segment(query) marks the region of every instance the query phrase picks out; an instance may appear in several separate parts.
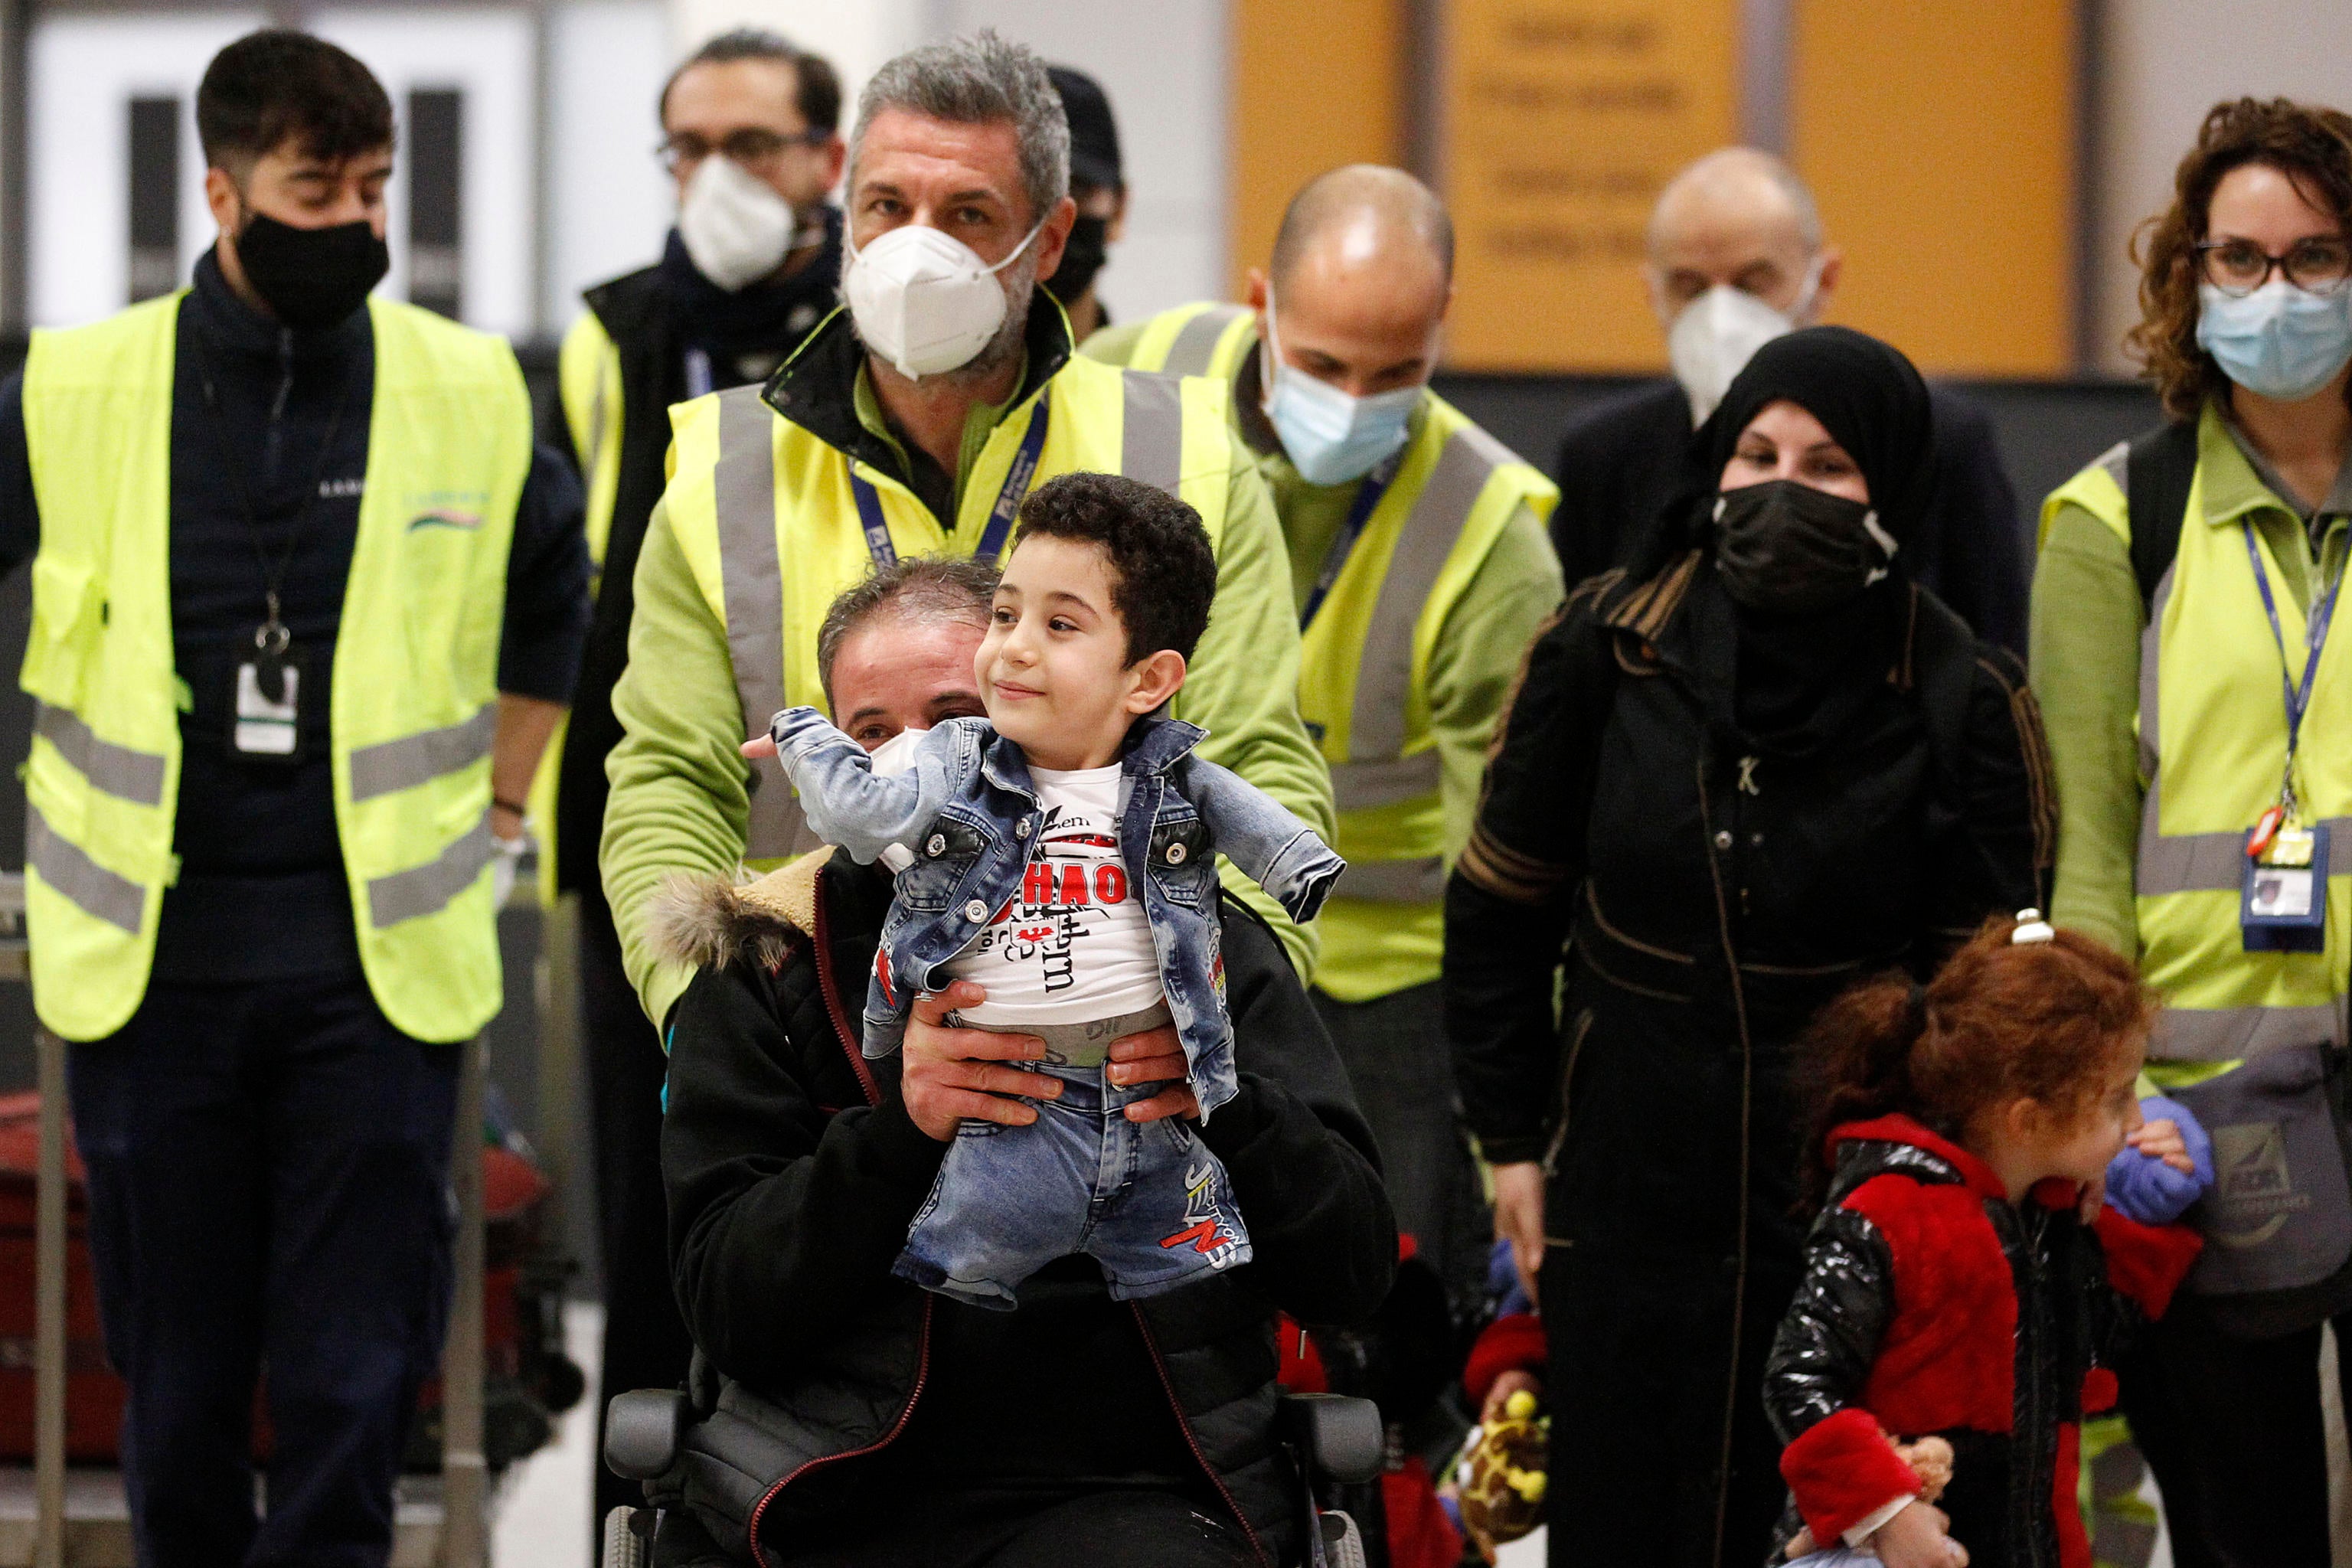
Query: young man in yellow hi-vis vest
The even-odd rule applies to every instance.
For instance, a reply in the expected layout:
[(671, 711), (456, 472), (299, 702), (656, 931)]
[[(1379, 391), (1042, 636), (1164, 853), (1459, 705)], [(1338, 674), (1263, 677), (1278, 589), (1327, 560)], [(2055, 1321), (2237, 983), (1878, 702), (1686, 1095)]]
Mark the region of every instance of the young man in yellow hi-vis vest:
[(1287, 546), (1302, 639), (1300, 710), (1331, 771), (1347, 872), (1320, 918), (1324, 946), (1314, 994), (1379, 1140), (1399, 1221), (1466, 1308), (1483, 1289), (1488, 1232), (1444, 1044), (1438, 990), (1444, 873), (1468, 836), (1488, 740), (1526, 646), (1563, 595), (1560, 571), (1544, 533), (1556, 487), (1427, 388), (1451, 292), (1452, 224), (1439, 198), (1402, 171), (1358, 164), (1318, 176), (1293, 199), (1265, 271), (1252, 270), (1249, 306), (1198, 304), (1095, 335), (1086, 353), (1131, 368), (1213, 376), (1232, 384), (1234, 420), (1273, 492)]
[[(187, 289), (84, 328), (36, 333), (22, 377), (0, 390), (0, 570), (33, 556), (33, 621), (22, 678), (37, 706), (26, 785), (26, 891), (35, 1009), (68, 1042), (72, 1109), (89, 1183), (89, 1235), (109, 1357), (129, 1384), (123, 1467), (142, 1563), (382, 1563), (392, 1538), (392, 1489), (420, 1385), (437, 1363), (451, 1279), (446, 1194), (459, 1051), (501, 1005), (495, 903), (523, 832), (520, 802), (573, 677), (587, 610), (578, 487), (559, 458), (535, 457), (525, 385), (505, 343), (367, 293), (386, 269), (384, 186), (394, 163), (391, 103), (363, 64), (315, 37), (265, 30), (225, 48), (205, 74), (195, 108), (218, 239)], [(257, 1520), (250, 1454), (256, 1381), (264, 1363), (272, 1432), (266, 1520)]]

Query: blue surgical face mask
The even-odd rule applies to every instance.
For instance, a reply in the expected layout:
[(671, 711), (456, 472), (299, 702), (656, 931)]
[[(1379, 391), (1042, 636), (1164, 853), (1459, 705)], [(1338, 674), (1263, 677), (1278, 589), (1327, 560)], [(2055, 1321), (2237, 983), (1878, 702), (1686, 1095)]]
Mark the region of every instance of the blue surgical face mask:
[(2197, 340), (2234, 384), (2261, 395), (2282, 401), (2299, 401), (2322, 390), (2352, 356), (2352, 288), (2339, 287), (2318, 294), (2276, 278), (2243, 297), (2231, 296), (2210, 283), (2200, 284)]
[(1265, 363), (1265, 410), (1295, 468), (1311, 484), (1334, 485), (1360, 479), (1402, 448), (1407, 439), (1409, 421), (1425, 389), (1419, 384), (1359, 398), (1283, 363), (1277, 342), (1274, 301), (1269, 292)]

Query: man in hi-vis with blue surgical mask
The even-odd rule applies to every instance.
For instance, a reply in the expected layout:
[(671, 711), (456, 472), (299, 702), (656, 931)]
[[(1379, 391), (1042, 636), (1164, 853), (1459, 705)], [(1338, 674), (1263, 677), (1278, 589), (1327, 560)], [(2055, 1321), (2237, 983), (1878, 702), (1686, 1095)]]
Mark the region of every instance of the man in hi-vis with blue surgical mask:
[(1543, 531), (1557, 492), (1540, 474), (1428, 390), (1452, 289), (1453, 225), (1441, 201), (1416, 179), (1393, 168), (1353, 164), (1310, 181), (1286, 209), (1267, 268), (1250, 272), (1249, 306), (1199, 303), (1094, 336), (1086, 353), (1131, 368), (1208, 375), (1232, 384), (1234, 420), (1274, 494), (1288, 551), (1302, 647), (1300, 710), (1331, 771), (1345, 873), (1322, 914), (1323, 956), (1313, 994), (1381, 1145), (1398, 1220), (1466, 1307), (1483, 1288), (1487, 1236), (1475, 1166), (1458, 1123), (1437, 998), (1444, 872), (1468, 835), (1490, 734), (1525, 648), (1562, 596), (1561, 576)]
[[(985, 32), (910, 50), (879, 68), (863, 91), (848, 155), (843, 308), (819, 325), (767, 383), (703, 397), (673, 409), (672, 479), (652, 513), (636, 568), (628, 666), (612, 698), (623, 734), (611, 757), (602, 876), (631, 978), (650, 1017), (665, 1026), (698, 976), (655, 958), (648, 938), (656, 895), (673, 874), (771, 866), (818, 846), (781, 774), (747, 765), (738, 748), (790, 704), (822, 705), (817, 633), (835, 597), (880, 564), (926, 553), (1003, 558), (1018, 507), (1033, 487), (1066, 471), (1116, 471), (1177, 494), (1201, 515), (1217, 557), (1215, 611), (1172, 714), (1210, 732), (1200, 754), (1232, 769), (1321, 830), (1330, 824), (1329, 783), (1297, 714), (1298, 636), (1279, 527), (1250, 454), (1228, 429), (1227, 387), (1211, 379), (1125, 372), (1075, 356), (1064, 314), (1039, 287), (1057, 268), (1076, 213), (1067, 192), (1069, 135), (1060, 96), (1034, 53)], [(1226, 884), (1267, 917), (1303, 973), (1312, 969), (1312, 931), (1293, 925), (1255, 886), (1234, 875)]]

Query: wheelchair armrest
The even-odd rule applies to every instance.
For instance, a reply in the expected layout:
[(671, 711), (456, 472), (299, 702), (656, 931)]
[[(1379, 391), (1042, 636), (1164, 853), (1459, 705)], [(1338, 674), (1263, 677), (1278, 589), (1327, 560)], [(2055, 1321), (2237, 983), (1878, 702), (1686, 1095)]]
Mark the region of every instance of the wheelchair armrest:
[(604, 1447), (604, 1463), (614, 1473), (625, 1479), (645, 1481), (655, 1480), (668, 1471), (677, 1461), (690, 1412), (687, 1394), (676, 1389), (639, 1389), (614, 1395), (609, 1404)]
[(1312, 1472), (1341, 1484), (1366, 1484), (1381, 1473), (1385, 1461), (1385, 1430), (1377, 1405), (1369, 1399), (1328, 1394), (1290, 1394), (1280, 1398), (1277, 1420), (1282, 1436), (1298, 1448), (1304, 1462)]

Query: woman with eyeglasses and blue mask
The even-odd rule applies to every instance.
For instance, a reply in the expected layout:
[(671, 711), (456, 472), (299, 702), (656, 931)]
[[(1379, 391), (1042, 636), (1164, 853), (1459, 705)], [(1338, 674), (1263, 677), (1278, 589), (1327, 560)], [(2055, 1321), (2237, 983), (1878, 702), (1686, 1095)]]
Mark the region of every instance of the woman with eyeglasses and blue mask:
[(2130, 955), (2167, 1005), (2149, 1047), (2149, 1078), (2211, 1130), (2219, 1184), (2190, 1215), (2208, 1242), (2180, 1300), (2123, 1372), (2124, 1406), (2159, 1484), (2179, 1568), (2325, 1563), (2331, 1550), (2320, 1375), (2323, 1324), (2352, 1330), (2352, 1184), (2347, 1178), (2343, 1068), (2352, 880), (2352, 637), (2331, 637), (2352, 509), (2352, 117), (2314, 105), (2247, 100), (2216, 105), (2178, 173), (2173, 203), (2141, 231), (2143, 320), (2127, 340), (2162, 395), (2168, 423), (2106, 453), (2046, 501), (2032, 607), (2032, 670), (2047, 718), (2062, 813), (2053, 917)]

